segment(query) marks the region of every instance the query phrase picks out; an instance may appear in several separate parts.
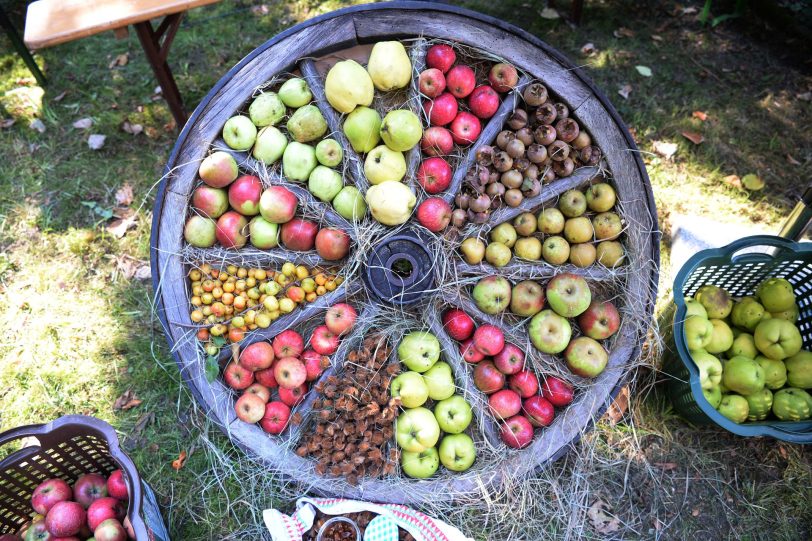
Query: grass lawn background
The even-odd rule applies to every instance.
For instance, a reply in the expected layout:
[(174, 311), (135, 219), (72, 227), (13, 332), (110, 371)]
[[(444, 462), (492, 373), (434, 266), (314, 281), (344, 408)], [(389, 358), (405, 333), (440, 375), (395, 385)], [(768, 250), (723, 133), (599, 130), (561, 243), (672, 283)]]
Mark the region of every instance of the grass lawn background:
[[(155, 188), (176, 136), (165, 102), (154, 94), (156, 84), (134, 32), (122, 41), (107, 33), (39, 52), (36, 57), (49, 79), (39, 114), (44, 133), (28, 126), (30, 109), (19, 97), (36, 98), (35, 83), (5, 38), (0, 39), (0, 101), (0, 118), (16, 118), (14, 125), (0, 129), (0, 323), (0, 429), (49, 420), (67, 413), (87, 413), (113, 423), (145, 479), (156, 489), (174, 540), (256, 536), (261, 509), (284, 503), (274, 482), (201, 419), (180, 379), (150, 305), (151, 287), (145, 276)], [(674, 271), (669, 267), (670, 214), (703, 214), (731, 224), (759, 224), (775, 232), (812, 175), (811, 84), (808, 41), (769, 25), (751, 13), (711, 28), (696, 21), (702, 3), (588, 1), (581, 27), (540, 17), (540, 2), (467, 1), (461, 4), (519, 25), (564, 52), (603, 89), (632, 130), (648, 166), (663, 232), (660, 310), (667, 303)], [(625, 538), (685, 537), (802, 539), (812, 531), (812, 454), (805, 448), (768, 440), (743, 439), (709, 428), (690, 427), (676, 417), (658, 385), (656, 355), (649, 370), (641, 370), (629, 412), (616, 425), (603, 420), (584, 441), (593, 451), (588, 465), (571, 456), (550, 468), (568, 482), (576, 470), (585, 506), (602, 499), (619, 519)], [(265, 2), (249, 1), (224, 2), (188, 13), (171, 49), (170, 61), (186, 103), (192, 108), (224, 73), (250, 51), (285, 28), (349, 2), (327, 1)], [(119, 189), (131, 185), (134, 225), (120, 239), (106, 228)], [(579, 508), (573, 525), (567, 509), (549, 525), (550, 536), (561, 536), (568, 526), (583, 536), (600, 536)], [(764, 191), (752, 194), (736, 186), (735, 177), (756, 173), (767, 183)], [(457, 524), (479, 539), (496, 538), (473, 517)], [(127, 410), (114, 409), (115, 400), (130, 389), (141, 404)], [(675, 142), (679, 148), (671, 160), (654, 153), (656, 142)], [(25, 4), (13, 1), (6, 8), (21, 29)], [(86, 145), (90, 134), (106, 135), (105, 147), (95, 152)], [(681, 135), (684, 130), (703, 134), (704, 142), (696, 146)], [(182, 450), (190, 456), (178, 472), (171, 465)], [(144, 127), (136, 136), (121, 129), (124, 121)], [(90, 129), (72, 127), (83, 117), (94, 121)], [(716, 16), (733, 10), (723, 2), (715, 4)], [(634, 66), (651, 67), (652, 77), (643, 77)], [(784, 1), (802, 17), (809, 9)], [(631, 86), (627, 100), (617, 93), (625, 84)], [(595, 50), (587, 55), (582, 49), (589, 42)], [(550, 496), (540, 488), (539, 500)]]

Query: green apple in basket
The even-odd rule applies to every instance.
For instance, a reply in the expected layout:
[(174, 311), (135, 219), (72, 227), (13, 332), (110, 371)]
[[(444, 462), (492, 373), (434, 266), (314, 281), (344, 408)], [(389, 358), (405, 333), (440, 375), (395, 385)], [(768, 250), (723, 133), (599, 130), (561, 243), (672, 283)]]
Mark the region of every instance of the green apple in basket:
[(308, 180), (310, 174), (316, 167), (318, 163), (315, 154), (315, 148), (309, 145), (294, 141), (289, 143), (285, 149), (282, 157), (283, 169), (283, 173), (288, 180), (298, 182), (304, 182)]
[(787, 370), (784, 362), (779, 360), (770, 359), (759, 354), (755, 359), (763, 369), (765, 381), (765, 387), (772, 390), (776, 390), (781, 388), (787, 383)]
[(746, 399), (742, 396), (734, 394), (729, 394), (723, 396), (721, 401), (717, 409), (723, 416), (736, 423), (741, 423), (745, 421), (749, 413), (749, 405)]
[(308, 178), (308, 188), (310, 192), (323, 202), (330, 203), (343, 188), (343, 178), (339, 172), (323, 165), (318, 165), (313, 169)]
[(796, 300), (792, 284), (783, 278), (767, 278), (757, 288), (756, 295), (766, 310), (771, 313), (789, 310), (795, 305)]
[(805, 391), (801, 389), (789, 387), (778, 391), (774, 394), (773, 400), (772, 411), (777, 418), (784, 421), (800, 421), (809, 419), (812, 414), (812, 397)]
[(314, 105), (306, 105), (297, 109), (289, 119), (286, 126), (289, 133), (295, 141), (302, 143), (312, 141), (321, 137), (327, 132), (328, 127), (326, 121), (318, 107)]
[(413, 371), (403, 372), (391, 381), (390, 388), (391, 397), (400, 397), (402, 405), (406, 408), (413, 408), (421, 406), (426, 402), (429, 397), (429, 389), (422, 375)]
[(428, 396), (433, 400), (443, 400), (452, 396), (456, 390), (452, 371), (450, 365), (445, 362), (437, 362), (429, 369), (422, 376), (428, 388)]
[(758, 354), (753, 335), (746, 333), (739, 333), (734, 339), (732, 344), (725, 354), (728, 359), (736, 356), (744, 356), (750, 358), (755, 358)]
[(812, 352), (803, 350), (784, 361), (787, 379), (786, 382), (788, 386), (804, 389), (808, 389), (812, 388)]
[(724, 352), (731, 348), (734, 340), (733, 334), (730, 328), (725, 321), (717, 319), (709, 320), (713, 327), (710, 340), (704, 349), (710, 353), (716, 354)]
[(718, 409), (718, 407), (721, 401), (723, 396), (720, 387), (715, 387), (708, 390), (704, 389), (702, 391), (705, 398), (714, 409)]
[(703, 390), (708, 390), (717, 388), (722, 379), (723, 368), (720, 360), (715, 356), (703, 350), (695, 350), (691, 352), (691, 357), (699, 371), (700, 384)]
[(689, 350), (701, 350), (705, 348), (712, 339), (713, 330), (713, 326), (708, 319), (696, 315), (687, 318), (684, 322), (684, 333), (686, 342)]
[(416, 372), (422, 373), (428, 370), (438, 361), (440, 353), (440, 344), (436, 336), (428, 332), (420, 331), (414, 331), (405, 336), (401, 341), (397, 350), (399, 360), (408, 368)]
[(262, 127), (276, 124), (286, 115), (286, 106), (277, 93), (273, 92), (263, 92), (253, 100), (249, 108), (249, 116), (253, 123), (258, 127)]
[(434, 415), (429, 409), (418, 407), (403, 412), (397, 417), (395, 430), (397, 443), (404, 451), (413, 452), (421, 452), (436, 445), (440, 435), (440, 428)]
[(476, 451), (474, 443), (472, 439), (468, 434), (461, 433), (445, 436), (440, 444), (439, 451), (440, 460), (445, 467), (452, 471), (461, 472), (469, 469), (474, 462), (476, 457)]
[(765, 312), (764, 307), (753, 297), (745, 297), (735, 304), (731, 312), (731, 320), (733, 325), (752, 332), (758, 324), (763, 319)]
[(364, 197), (356, 187), (347, 185), (343, 187), (333, 200), (332, 204), (337, 213), (347, 220), (352, 221), (362, 220), (367, 212), (367, 206)]
[(717, 286), (711, 285), (704, 285), (698, 289), (695, 295), (695, 299), (701, 303), (706, 310), (709, 318), (716, 319), (722, 319), (726, 317), (730, 314), (733, 307), (733, 301), (729, 294), (723, 289)]
[(460, 395), (455, 395), (439, 402), (438, 402), (434, 409), (435, 416), (442, 431), (448, 434), (455, 434), (463, 432), (470, 424), (472, 419), (472, 409), (469, 403)]
[(799, 310), (797, 305), (793, 305), (790, 309), (784, 311), (778, 312), (769, 313), (770, 316), (777, 319), (783, 319), (792, 323), (796, 323), (799, 317)]
[(773, 401), (773, 394), (770, 390), (765, 388), (757, 392), (743, 397), (747, 400), (749, 408), (747, 419), (749, 421), (760, 421), (766, 419), (771, 410)]
[(731, 358), (724, 366), (722, 381), (727, 389), (745, 396), (762, 390), (765, 386), (764, 371), (760, 364), (754, 360), (741, 356)]
[(431, 447), (419, 452), (413, 452), (403, 451), (401, 454), (401, 467), (404, 473), (411, 478), (422, 479), (430, 477), (436, 472), (439, 467), (440, 461), (436, 447)]
[(283, 83), (278, 92), (279, 97), (287, 107), (297, 108), (301, 107), (310, 102), (312, 98), (312, 94), (305, 80), (294, 77)]
[(754, 338), (756, 346), (763, 355), (769, 358), (779, 360), (793, 356), (801, 350), (802, 344), (802, 337), (797, 327), (791, 322), (781, 319), (770, 318), (759, 323), (754, 332)]
[(686, 318), (692, 316), (697, 315), (702, 317), (706, 319), (708, 318), (707, 312), (704, 307), (701, 303), (694, 299), (689, 297), (685, 297), (684, 300), (687, 310), (686, 314)]

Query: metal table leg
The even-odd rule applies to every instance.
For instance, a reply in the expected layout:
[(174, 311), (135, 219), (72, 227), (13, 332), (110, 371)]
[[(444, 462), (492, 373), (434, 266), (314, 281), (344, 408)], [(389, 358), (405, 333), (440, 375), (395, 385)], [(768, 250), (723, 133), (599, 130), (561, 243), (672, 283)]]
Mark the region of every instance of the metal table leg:
[(46, 79), (44, 75), (40, 70), (31, 54), (20, 37), (17, 31), (0, 5), (0, 26), (2, 26), (17, 52), (21, 56), (28, 68), (35, 78), (40, 86), (46, 86)]

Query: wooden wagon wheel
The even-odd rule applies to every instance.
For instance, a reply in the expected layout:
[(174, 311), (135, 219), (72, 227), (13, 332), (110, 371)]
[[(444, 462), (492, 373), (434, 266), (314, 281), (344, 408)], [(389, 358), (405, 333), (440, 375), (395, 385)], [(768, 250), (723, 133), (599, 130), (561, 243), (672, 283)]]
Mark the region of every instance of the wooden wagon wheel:
[[(314, 480), (313, 462), (296, 456), (285, 442), (268, 436), (257, 426), (240, 422), (235, 416), (232, 393), (218, 380), (208, 382), (192, 332), (186, 278), (188, 270), (180, 254), (184, 251), (183, 230), (189, 198), (197, 180), (198, 164), (218, 141), (224, 122), (249, 100), (257, 87), (280, 73), (298, 70), (307, 80), (332, 132), (349, 151), (336, 115), (324, 98), (323, 77), (326, 67), (338, 57), (357, 54), (358, 48), (381, 40), (425, 38), (449, 40), (505, 58), (526, 74), (522, 84), (535, 77), (557, 95), (601, 148), (627, 222), (638, 232), (625, 245), (629, 264), (619, 270), (594, 266), (586, 269), (567, 268), (598, 284), (622, 279), (625, 311), (641, 323), (650, 319), (656, 292), (659, 252), (656, 215), (650, 184), (633, 140), (611, 104), (580, 71), (558, 52), (524, 31), (496, 19), (454, 7), (420, 2), (394, 2), (353, 7), (315, 18), (283, 32), (249, 54), (217, 83), (191, 116), (171, 154), (156, 201), (151, 242), (151, 260), (158, 313), (184, 379), (205, 411), (237, 445), (272, 467), (285, 470), (294, 478), (305, 482)], [(628, 363), (637, 357), (644, 337), (640, 325), (623, 325), (613, 343), (607, 369), (591, 383), (590, 389), (527, 449), (510, 454), (500, 471), (479, 471), (477, 476), (438, 478), (411, 483), (408, 491), (394, 491), (384, 479), (362, 479), (358, 486), (330, 478), (312, 489), (327, 494), (399, 503), (419, 503), (443, 494), (458, 496), (479, 493), (483, 487), (499, 482), (503, 471), (520, 476), (561, 455), (605, 409), (626, 379)], [(249, 334), (245, 343), (269, 337), (287, 328), (301, 324), (329, 305), (351, 296), (364, 287), (362, 280), (348, 280), (335, 291), (282, 318), (263, 331)], [(525, 206), (536, 207), (554, 200), (568, 189), (585, 185), (597, 173), (594, 167), (584, 167), (546, 186)], [(446, 359), (454, 366), (457, 383), (475, 394), (456, 347), (437, 320), (426, 321), (441, 341)], [(318, 261), (317, 255), (276, 249), (269, 251), (240, 249), (239, 260), (263, 264), (290, 259), (305, 263)], [(517, 101), (518, 90), (506, 97), (493, 121), (485, 125), (478, 143), (490, 143)], [(458, 163), (448, 199), (452, 199), (474, 157), (474, 144)], [(517, 269), (526, 278), (549, 278), (562, 269), (545, 265), (525, 265)], [(484, 275), (501, 272), (486, 265), (471, 266), (456, 262), (458, 273)], [(484, 321), (491, 321), (464, 295), (450, 300)], [(323, 222), (347, 229), (350, 224), (324, 204)], [(227, 262), (229, 255), (201, 248), (196, 254), (203, 260)], [(484, 438), (497, 445), (483, 409), (477, 406)], [(495, 211), (492, 224), (515, 217), (519, 210), (508, 208)], [(351, 169), (349, 175), (361, 189), (367, 185), (361, 168)], [(235, 153), (244, 171), (260, 168), (248, 156)], [(408, 156), (409, 178), (413, 176), (420, 154), (418, 149)], [(313, 202), (314, 198), (305, 188), (289, 185), (302, 200)], [(413, 47), (414, 62), (421, 62), (419, 48)]]

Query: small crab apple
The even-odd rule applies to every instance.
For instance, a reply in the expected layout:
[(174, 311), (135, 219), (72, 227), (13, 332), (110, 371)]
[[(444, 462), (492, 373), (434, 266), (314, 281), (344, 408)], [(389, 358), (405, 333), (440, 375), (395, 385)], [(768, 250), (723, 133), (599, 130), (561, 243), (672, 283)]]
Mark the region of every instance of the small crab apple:
[(269, 402), (265, 407), (265, 412), (263, 417), (260, 421), (260, 425), (263, 430), (271, 434), (278, 435), (283, 431), (287, 424), (291, 414), (290, 407), (286, 404), (280, 401)]

